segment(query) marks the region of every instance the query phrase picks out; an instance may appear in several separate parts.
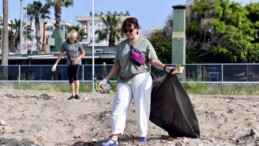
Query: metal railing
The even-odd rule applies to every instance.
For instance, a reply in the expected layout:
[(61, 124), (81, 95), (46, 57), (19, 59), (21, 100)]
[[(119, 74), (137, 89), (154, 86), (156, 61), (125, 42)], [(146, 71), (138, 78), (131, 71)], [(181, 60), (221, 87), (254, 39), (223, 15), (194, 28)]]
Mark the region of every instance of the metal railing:
[[(178, 76), (182, 82), (212, 83), (259, 83), (259, 64), (187, 64), (183, 66), (185, 66), (185, 70), (183, 74)], [(56, 72), (51, 72), (52, 65), (11, 65), (7, 66), (0, 66), (0, 82), (67, 82), (68, 79), (66, 65), (59, 65)], [(92, 82), (92, 65), (82, 65), (79, 73), (79, 77), (82, 82)], [(107, 75), (109, 70), (111, 69), (112, 65), (108, 65), (104, 66), (100, 64), (95, 64), (95, 71), (96, 79), (100, 80)], [(166, 74), (162, 71), (152, 67), (150, 72), (158, 77)]]

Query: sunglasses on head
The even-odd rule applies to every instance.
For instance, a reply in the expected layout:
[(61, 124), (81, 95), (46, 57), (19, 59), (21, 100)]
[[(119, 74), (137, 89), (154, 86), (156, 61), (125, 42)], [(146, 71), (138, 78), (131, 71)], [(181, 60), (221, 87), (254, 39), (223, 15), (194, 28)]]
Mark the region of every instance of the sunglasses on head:
[(126, 32), (132, 33), (135, 28), (131, 29), (124, 29), (124, 33), (128, 33)]

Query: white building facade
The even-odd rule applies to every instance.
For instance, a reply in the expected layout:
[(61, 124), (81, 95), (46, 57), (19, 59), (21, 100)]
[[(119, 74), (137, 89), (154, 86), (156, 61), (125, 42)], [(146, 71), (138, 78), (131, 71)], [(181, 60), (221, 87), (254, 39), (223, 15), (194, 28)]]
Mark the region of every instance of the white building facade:
[[(35, 35), (36, 37), (36, 32), (35, 28), (36, 29), (34, 24), (32, 24), (31, 29), (30, 35), (31, 35), (32, 40), (26, 39), (28, 40), (24, 42), (24, 47), (25, 45), (27, 49), (25, 50), (31, 49), (32, 53), (33, 51), (37, 51), (37, 41)], [(46, 19), (46, 38), (52, 37), (51, 36), (55, 28), (55, 20)], [(65, 37), (65, 33), (68, 29), (68, 28), (72, 26), (72, 25), (71, 21), (61, 21), (60, 24), (62, 31), (63, 29), (64, 35)], [(42, 44), (43, 40), (43, 22), (41, 22), (40, 26), (41, 42)], [(65, 38), (64, 39), (65, 41)]]
[[(91, 11), (89, 16), (81, 16), (77, 17), (77, 21), (81, 24), (82, 29), (85, 29), (88, 35), (87, 39), (83, 41), (86, 45), (88, 43), (90, 46), (91, 44), (92, 40), (94, 37), (96, 47), (97, 46), (108, 46), (109, 42), (108, 43), (108, 39), (100, 41), (98, 35), (99, 34), (95, 34), (93, 38), (93, 35), (92, 17), (92, 13)], [(106, 28), (106, 27), (101, 18), (106, 18), (107, 15), (114, 15), (114, 14), (118, 17), (120, 17), (120, 25), (126, 18), (130, 17), (130, 15), (128, 11), (125, 13), (121, 12), (119, 13), (115, 12), (113, 13), (109, 12), (106, 14), (105, 15), (102, 11), (100, 14), (95, 14), (94, 21), (95, 27), (95, 31), (101, 30)], [(118, 40), (118, 44), (120, 41), (121, 40)]]

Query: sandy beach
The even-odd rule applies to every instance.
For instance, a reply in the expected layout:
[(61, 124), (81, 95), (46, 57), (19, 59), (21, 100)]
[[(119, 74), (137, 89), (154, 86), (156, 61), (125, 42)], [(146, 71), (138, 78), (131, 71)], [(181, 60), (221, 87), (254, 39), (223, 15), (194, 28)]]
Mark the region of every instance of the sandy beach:
[[(106, 94), (92, 93), (80, 93), (81, 100), (65, 100), (71, 95), (67, 93), (45, 91), (23, 90), (12, 89), (12, 87), (2, 86), (0, 89), (0, 144), (7, 146), (17, 143), (25, 145), (60, 146), (83, 146), (98, 145), (109, 137), (111, 128), (111, 107), (115, 93)], [(199, 123), (202, 137), (195, 139), (183, 137), (175, 138), (170, 138), (166, 132), (152, 123), (149, 123), (149, 143), (144, 145), (155, 146), (218, 146), (245, 145), (254, 146), (259, 146), (259, 96), (222, 95), (190, 95)], [(120, 141), (120, 145), (124, 145), (128, 146), (135, 145), (139, 145), (138, 140), (133, 104), (131, 104), (124, 135)]]

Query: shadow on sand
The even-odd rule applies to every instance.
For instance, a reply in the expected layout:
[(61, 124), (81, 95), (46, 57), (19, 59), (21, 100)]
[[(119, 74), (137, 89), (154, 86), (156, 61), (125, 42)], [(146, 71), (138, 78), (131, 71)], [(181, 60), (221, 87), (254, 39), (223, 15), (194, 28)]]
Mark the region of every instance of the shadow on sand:
[[(139, 137), (133, 136), (124, 136), (118, 140), (120, 141), (118, 142), (123, 143), (127, 143), (131, 145), (138, 145), (139, 141)], [(102, 140), (104, 141), (94, 141), (82, 142), (82, 141), (74, 143), (72, 146), (101, 146), (101, 143), (106, 140)], [(173, 139), (172, 137), (165, 135), (161, 135), (161, 137), (150, 137), (148, 140), (149, 142), (154, 141), (165, 140), (172, 141)]]

